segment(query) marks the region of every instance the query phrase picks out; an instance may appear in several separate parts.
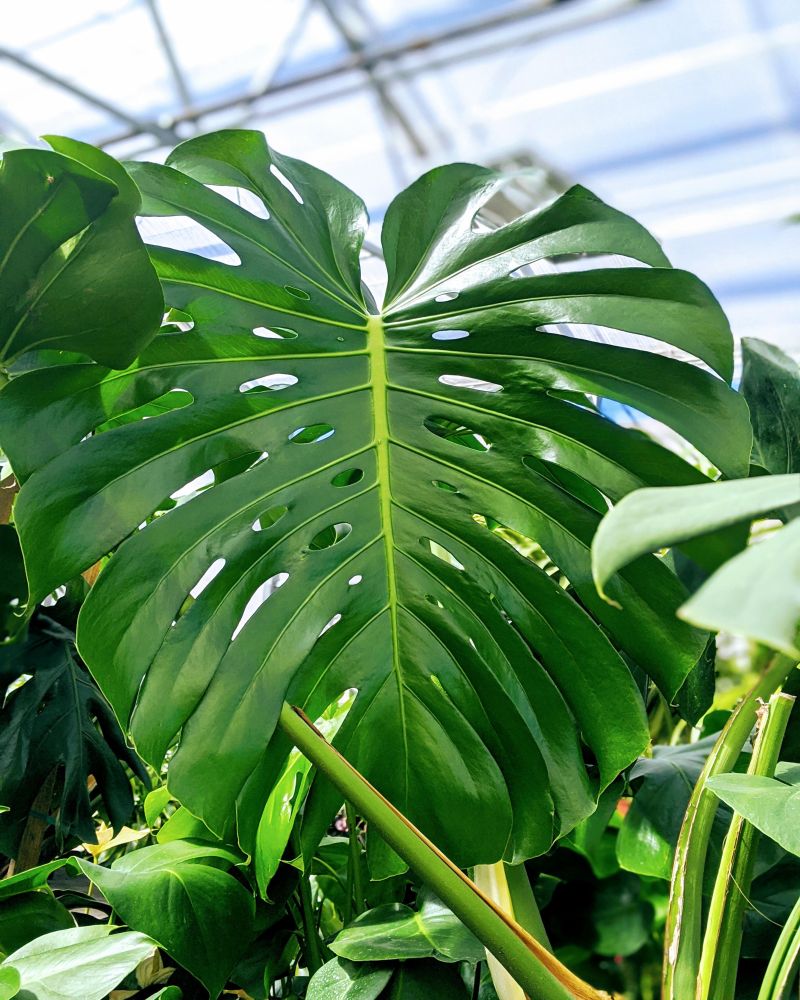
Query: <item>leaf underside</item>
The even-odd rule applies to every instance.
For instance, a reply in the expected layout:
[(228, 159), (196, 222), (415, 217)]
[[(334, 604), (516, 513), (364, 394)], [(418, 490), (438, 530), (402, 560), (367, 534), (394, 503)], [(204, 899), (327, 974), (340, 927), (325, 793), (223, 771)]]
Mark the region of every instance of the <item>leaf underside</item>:
[[(315, 718), (346, 689), (359, 691), (335, 744), (390, 800), (461, 864), (533, 857), (591, 812), (597, 795), (647, 744), (644, 709), (624, 657), (637, 662), (671, 698), (703, 651), (707, 637), (673, 616), (687, 594), (664, 561), (646, 555), (615, 576), (606, 587), (622, 611), (599, 600), (591, 578), (590, 544), (605, 507), (641, 485), (688, 485), (706, 481), (696, 469), (637, 430), (618, 426), (594, 404), (609, 399), (668, 424), (729, 476), (746, 472), (751, 440), (745, 405), (730, 389), (731, 335), (722, 312), (702, 282), (670, 267), (657, 244), (640, 226), (578, 186), (543, 210), (489, 232), (475, 218), (505, 179), (498, 173), (462, 163), (433, 170), (395, 199), (382, 229), (390, 283), (382, 313), (371, 315), (362, 294), (358, 258), (366, 220), (362, 202), (338, 182), (305, 163), (274, 153), (258, 132), (223, 132), (185, 142), (162, 164), (131, 164), (148, 216), (187, 216), (213, 233), (240, 261), (234, 265), (173, 249), (151, 248), (168, 304), (185, 323), (167, 326), (126, 372), (83, 363), (20, 377), (4, 391), (0, 435), (23, 485), (15, 510), (34, 599), (116, 549), (81, 611), (78, 646), (142, 755), (156, 765), (180, 735), (170, 766), (170, 790), (214, 831), (225, 831), (235, 813), (242, 845), (252, 845), (262, 808), (289, 745), (274, 729), (285, 698)], [(648, 351), (564, 335), (593, 325), (639, 334), (691, 353), (717, 372)], [(582, 256), (583, 270), (535, 274), (551, 257), (614, 253), (649, 266), (603, 267)], [(334, 790), (316, 781), (307, 808), (306, 822), (324, 824), (337, 804)], [(181, 497), (180, 489), (206, 472), (205, 485)]]

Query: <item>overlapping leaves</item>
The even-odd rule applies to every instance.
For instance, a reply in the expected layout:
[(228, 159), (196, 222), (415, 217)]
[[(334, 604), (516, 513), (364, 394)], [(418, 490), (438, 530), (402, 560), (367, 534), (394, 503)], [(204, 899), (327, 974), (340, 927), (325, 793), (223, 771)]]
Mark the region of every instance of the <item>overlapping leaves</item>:
[(8, 149), (0, 160), (0, 348), (0, 364), (5, 365), (31, 350), (71, 350), (119, 368), (129, 364), (157, 331), (164, 306), (157, 279), (136, 227), (135, 216), (140, 204), (138, 191), (120, 164), (107, 154), (81, 142), (50, 136), (51, 149)]
[[(539, 854), (592, 810), (595, 797), (648, 740), (643, 708), (624, 657), (631, 657), (672, 697), (703, 651), (706, 637), (673, 616), (686, 594), (666, 563), (648, 555), (617, 574), (607, 587), (621, 609), (603, 603), (594, 592), (588, 550), (602, 511), (637, 486), (703, 482), (696, 469), (639, 432), (619, 427), (593, 405), (597, 397), (630, 406), (668, 424), (729, 476), (745, 473), (751, 442), (746, 407), (726, 384), (732, 367), (730, 331), (717, 303), (697, 278), (670, 268), (656, 242), (637, 224), (576, 187), (546, 209), (489, 232), (480, 225), (479, 211), (505, 181), (494, 172), (459, 164), (430, 171), (395, 200), (382, 232), (390, 279), (383, 313), (372, 313), (361, 287), (358, 258), (366, 218), (361, 200), (321, 171), (271, 151), (259, 133), (225, 132), (184, 142), (164, 165), (134, 165), (146, 215), (189, 217), (215, 234), (239, 262), (231, 264), (172, 249), (151, 250), (169, 304), (192, 327), (167, 327), (125, 373), (83, 363), (16, 379), (2, 394), (0, 438), (23, 485), (15, 510), (34, 600), (116, 549), (82, 611), (78, 638), (83, 655), (144, 756), (156, 764), (180, 735), (170, 767), (170, 789), (213, 830), (223, 831), (236, 811), (241, 841), (251, 845), (269, 789), (288, 747), (274, 729), (285, 698), (316, 717), (348, 687), (360, 692), (335, 741), (350, 760), (446, 851), (463, 864)], [(596, 324), (650, 337), (695, 355), (715, 372), (650, 352), (565, 336), (563, 324)], [(615, 253), (647, 265), (522, 274), (546, 257)], [(324, 825), (337, 800), (329, 786), (314, 785), (306, 821)]]

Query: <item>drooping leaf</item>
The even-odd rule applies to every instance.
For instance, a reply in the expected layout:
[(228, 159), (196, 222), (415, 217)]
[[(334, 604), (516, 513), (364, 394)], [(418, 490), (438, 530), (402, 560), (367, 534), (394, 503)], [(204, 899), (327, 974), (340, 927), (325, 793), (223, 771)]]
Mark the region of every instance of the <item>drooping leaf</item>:
[(41, 936), (9, 955), (0, 966), (0, 972), (10, 968), (18, 973), (23, 997), (34, 997), (38, 1000), (101, 1000), (155, 948), (155, 943), (144, 935), (131, 931), (112, 933), (115, 927), (103, 925), (58, 931)]
[(252, 896), (231, 874), (198, 862), (208, 859), (220, 859), (232, 864), (240, 859), (225, 847), (199, 842), (173, 841), (140, 849), (123, 856), (108, 868), (81, 861), (80, 866), (84, 873), (100, 890), (126, 925), (149, 935), (174, 959), (205, 985), (213, 1000), (219, 995), (251, 935), (254, 913)]
[(369, 963), (353, 963), (340, 958), (334, 958), (321, 967), (310, 980), (306, 996), (308, 1000), (378, 1000), (393, 974), (393, 968), (385, 964)]
[(800, 397), (800, 366), (776, 346), (754, 338), (742, 338), (742, 375), (740, 390), (748, 402), (754, 434), (753, 461), (774, 475), (800, 472), (800, 409), (797, 404)]
[(129, 817), (133, 804), (130, 779), (122, 763), (128, 764), (144, 781), (148, 778), (139, 760), (127, 747), (110, 707), (83, 666), (77, 660), (70, 635), (56, 623), (41, 615), (23, 641), (0, 647), (0, 684), (4, 688), (24, 675), (31, 677), (8, 694), (0, 711), (0, 799), (9, 805), (10, 811), (0, 817), (0, 850), (13, 857), (36, 794), (53, 770), (57, 768), (60, 793), (55, 820), (56, 835), (62, 841), (72, 837), (91, 842), (96, 839), (88, 782), (89, 775), (94, 778), (112, 824), (119, 829)]
[[(792, 474), (716, 483), (695, 487), (639, 490), (627, 497), (604, 518), (593, 543), (593, 571), (598, 588), (603, 591), (606, 581), (621, 567), (642, 554), (664, 546), (674, 545), (732, 524), (800, 503), (800, 475)], [(800, 521), (796, 520), (726, 561), (678, 611), (681, 618), (702, 628), (727, 631), (750, 638), (792, 656), (800, 657), (800, 576), (796, 573), (800, 551)]]
[(16, 149), (3, 153), (0, 163), (0, 332), (0, 365), (30, 350), (45, 348), (79, 352), (112, 367), (125, 367), (157, 332), (163, 311), (163, 296), (134, 221), (141, 202), (137, 188), (113, 157), (87, 144), (50, 136), (51, 149)]
[[(168, 776), (173, 794), (219, 836), (237, 815), (240, 841), (251, 852), (266, 798), (290, 748), (273, 730), (287, 697), (314, 718), (345, 689), (359, 689), (336, 746), (414, 822), (462, 865), (540, 854), (594, 809), (594, 798), (646, 745), (644, 709), (621, 649), (672, 697), (703, 652), (706, 637), (673, 617), (686, 592), (665, 563), (645, 557), (608, 584), (622, 611), (600, 601), (591, 581), (589, 550), (604, 495), (614, 501), (640, 485), (701, 483), (703, 475), (665, 448), (601, 415), (589, 396), (618, 400), (670, 425), (730, 476), (746, 472), (751, 437), (744, 402), (724, 383), (732, 371), (731, 334), (719, 306), (698, 279), (669, 267), (656, 243), (639, 225), (577, 187), (543, 210), (489, 233), (473, 225), (475, 214), (503, 183), (501, 175), (465, 164), (439, 168), (412, 185), (388, 210), (383, 240), (390, 273), (388, 301), (374, 316), (362, 296), (357, 259), (365, 222), (362, 202), (326, 174), (271, 150), (258, 132), (225, 132), (184, 142), (164, 165), (132, 164), (147, 215), (187, 215), (215, 233), (241, 261), (233, 265), (164, 247), (151, 250), (169, 305), (191, 319), (192, 329), (166, 328), (124, 374), (90, 364), (59, 366), (57, 379), (35, 372), (16, 378), (2, 394), (0, 437), (24, 483), (15, 508), (34, 600), (116, 548), (84, 606), (79, 627), (79, 647), (142, 755), (156, 766), (180, 733)], [(648, 336), (695, 353), (723, 377), (654, 353), (563, 336), (552, 324), (598, 324)], [(517, 277), (511, 273), (551, 255), (617, 253), (653, 265)], [(518, 538), (534, 542), (569, 582), (564, 588), (518, 548)], [(328, 786), (315, 782), (308, 811), (328, 819), (339, 802)], [(246, 190), (253, 212), (225, 197), (231, 187)], [(153, 402), (178, 399), (154, 417)]]

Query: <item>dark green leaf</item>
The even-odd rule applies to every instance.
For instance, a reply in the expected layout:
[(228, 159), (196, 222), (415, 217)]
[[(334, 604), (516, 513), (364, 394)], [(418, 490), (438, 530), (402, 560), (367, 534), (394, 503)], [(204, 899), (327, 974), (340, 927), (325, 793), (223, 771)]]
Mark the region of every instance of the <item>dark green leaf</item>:
[(74, 927), (74, 921), (67, 909), (48, 891), (33, 891), (8, 898), (0, 902), (0, 957), (4, 957), (35, 938), (53, 931)]
[(749, 406), (754, 434), (754, 440), (752, 460), (772, 474), (786, 474), (800, 471), (800, 369), (795, 361), (775, 346), (754, 338), (744, 338), (742, 342), (742, 357), (743, 365), (740, 389)]
[(25, 575), (23, 559), (16, 531), (12, 525), (0, 524), (0, 565), (4, 569), (0, 580), (0, 642), (5, 641), (16, 633), (23, 622), (23, 610), (27, 600), (27, 581)]
[(433, 960), (418, 960), (414, 961), (401, 962), (397, 967), (386, 990), (381, 996), (385, 1000), (430, 1000), (434, 997), (438, 1000), (466, 1000), (467, 993), (458, 971), (455, 967), (443, 965)]
[(31, 677), (8, 694), (0, 712), (0, 800), (10, 806), (10, 812), (0, 816), (0, 850), (13, 857), (27, 817), (39, 789), (54, 769), (58, 769), (60, 793), (54, 827), (61, 842), (72, 836), (93, 843), (96, 837), (87, 780), (92, 775), (103, 798), (113, 828), (120, 828), (128, 819), (133, 806), (130, 780), (122, 762), (133, 768), (145, 780), (147, 776), (135, 754), (127, 748), (109, 706), (84, 668), (76, 659), (71, 639), (65, 630), (43, 616), (35, 622), (24, 641), (0, 647), (0, 684), (6, 686), (26, 674)]
[(42, 347), (79, 352), (113, 367), (125, 367), (157, 331), (163, 311), (163, 297), (134, 220), (141, 201), (135, 185), (114, 158), (93, 147), (73, 140), (51, 137), (52, 149), (18, 149), (5, 152), (0, 163), (0, 297), (0, 362), (8, 363), (14, 357)]
[(140, 849), (123, 856), (108, 868), (81, 861), (80, 866), (86, 875), (100, 890), (126, 925), (150, 935), (173, 958), (204, 984), (214, 1000), (222, 990), (230, 973), (251, 938), (254, 912), (252, 897), (236, 879), (222, 871), (197, 862), (215, 858), (232, 863), (239, 860), (236, 854), (223, 847), (200, 842), (174, 841)]

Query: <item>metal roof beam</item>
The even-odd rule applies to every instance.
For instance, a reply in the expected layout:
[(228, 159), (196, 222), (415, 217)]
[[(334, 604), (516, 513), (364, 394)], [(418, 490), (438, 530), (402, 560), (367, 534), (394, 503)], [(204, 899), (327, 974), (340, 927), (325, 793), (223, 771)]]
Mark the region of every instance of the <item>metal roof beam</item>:
[(0, 47), (0, 58), (5, 59), (62, 90), (72, 94), (90, 105), (103, 111), (128, 125), (136, 134), (150, 133), (163, 143), (173, 145), (181, 140), (173, 128), (164, 128), (156, 123), (142, 120), (104, 99), (65, 79), (14, 51)]

